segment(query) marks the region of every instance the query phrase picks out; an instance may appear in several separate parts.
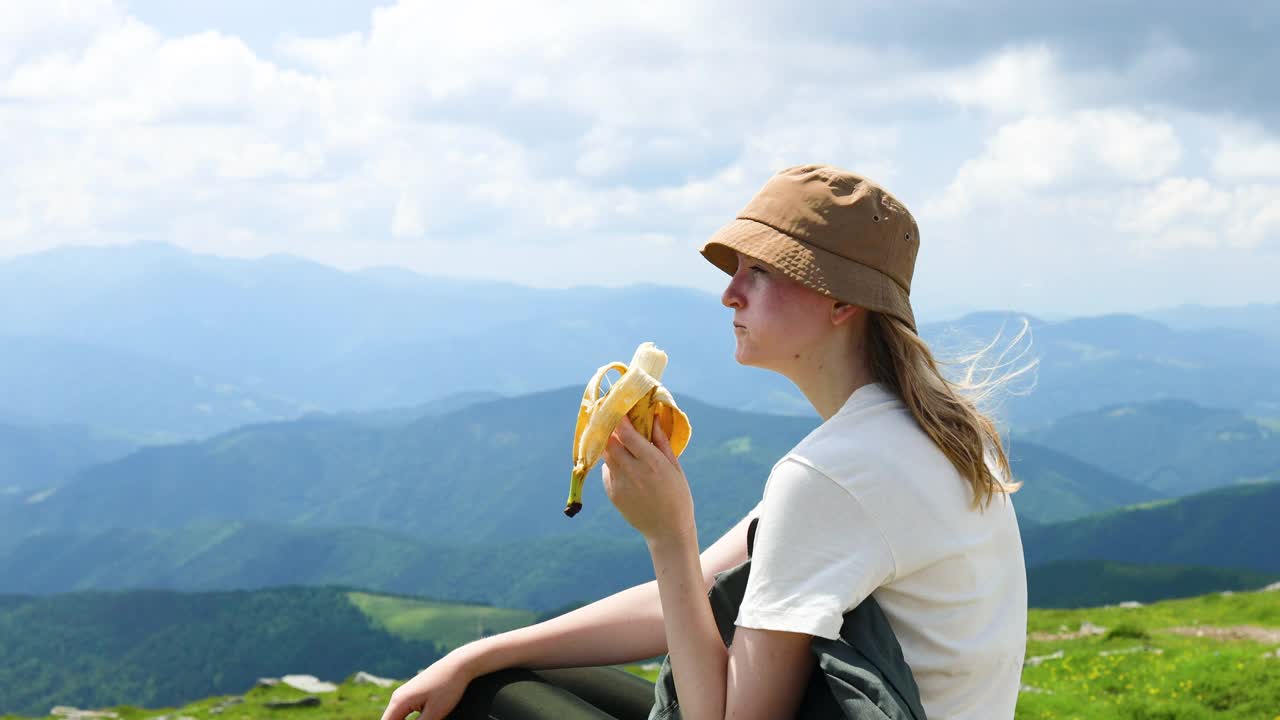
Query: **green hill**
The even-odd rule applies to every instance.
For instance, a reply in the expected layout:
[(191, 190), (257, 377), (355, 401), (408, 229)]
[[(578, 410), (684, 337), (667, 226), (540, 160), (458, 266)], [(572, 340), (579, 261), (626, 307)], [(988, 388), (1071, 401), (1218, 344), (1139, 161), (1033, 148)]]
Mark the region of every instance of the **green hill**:
[(268, 590), (189, 594), (144, 590), (114, 593), (98, 592), (70, 594), (44, 598), (9, 598), (0, 608), (0, 712), (40, 715), (55, 705), (98, 706), (126, 703), (144, 706), (182, 704), (210, 694), (236, 692), (252, 687), (259, 677), (283, 674), (308, 674), (324, 677), (344, 677), (361, 669), (379, 675), (410, 676), (442, 655), (434, 641), (411, 639), (378, 626), (343, 590), (332, 588), (280, 588)]
[(1178, 496), (1242, 482), (1280, 480), (1280, 432), (1242, 415), (1238, 410), (1203, 407), (1181, 399), (1164, 399), (1149, 402), (1115, 405), (1058, 419), (1046, 428), (1018, 435), (1103, 468), (1168, 496)]
[(1132, 601), (1147, 602), (1193, 596), (1211, 592), (1255, 590), (1280, 580), (1280, 574), (1207, 567), (1190, 567), (1166, 565), (1142, 565), (1090, 560), (1066, 560), (1028, 569), (1028, 603), (1033, 608), (1076, 608)]
[(0, 420), (0, 497), (11, 496), (24, 501), (29, 495), (61, 483), (70, 475), (106, 461), (122, 457), (134, 449), (134, 445), (123, 439), (85, 426), (65, 425), (50, 426), (19, 424)]
[(1025, 483), (1013, 497), (1019, 518), (1042, 524), (1074, 519), (1109, 509), (1150, 501), (1162, 497), (1159, 493), (1063, 453), (1017, 438), (1007, 449), (1015, 479)]
[(1024, 527), (1022, 533), (1027, 566), (1032, 568), (1064, 560), (1105, 560), (1125, 563), (1225, 567), (1267, 572), (1280, 572), (1280, 522), (1280, 483), (1272, 482), (1233, 486), (1173, 500), (1166, 500), (1110, 511), (1054, 525)]
[[(159, 587), (188, 590), (271, 587), (278, 584), (355, 586), (385, 592), (544, 611), (598, 598), (652, 578), (652, 566), (642, 541), (633, 534), (613, 538), (595, 535), (554, 536), (530, 541), (457, 546), (424, 544), (409, 536), (375, 530), (308, 528), (261, 524), (232, 524), (174, 530), (112, 530), (83, 536), (47, 534), (28, 539), (7, 557), (0, 557), (0, 591), (50, 593), (97, 588)], [(1271, 523), (1274, 498), (1267, 494), (1231, 494), (1225, 498), (1203, 497), (1142, 507), (1063, 524), (1023, 527), (1031, 605), (1067, 607), (1130, 600), (1146, 601), (1216, 590), (1246, 589), (1268, 583), (1277, 569), (1269, 553), (1276, 532)], [(1234, 563), (1253, 571), (1209, 568), (1216, 554), (1199, 552), (1201, 544), (1222, 549)], [(1216, 524), (1204, 527), (1185, 519), (1221, 502), (1227, 505), (1216, 510)], [(1197, 539), (1179, 537), (1190, 528)], [(704, 547), (715, 538), (703, 537)]]
[(652, 577), (652, 565), (642, 539), (633, 533), (620, 539), (591, 535), (541, 538), (533, 541), (453, 546), (424, 544), (409, 536), (358, 528), (302, 528), (278, 525), (231, 523), (170, 530), (111, 530), (90, 534), (41, 534), (26, 540), (11, 554), (0, 558), (0, 591), (47, 594), (79, 590), (147, 587), (179, 590), (255, 589), (283, 585), (345, 585), (458, 602), (482, 602), (507, 607), (548, 610), (579, 601), (598, 598)]
[[(33, 532), (90, 532), (118, 528), (176, 529), (198, 523), (265, 522), (320, 527), (365, 527), (411, 533), (422, 542), (453, 545), (522, 540), (568, 533), (619, 535), (630, 530), (604, 495), (598, 465), (586, 483), (584, 512), (570, 522), (561, 512), (568, 487), (568, 454), (581, 387), (479, 403), (402, 426), (383, 427), (329, 417), (250, 426), (201, 442), (144, 449), (124, 459), (80, 473), (45, 500), (0, 518), (0, 548)], [(801, 418), (743, 413), (688, 400), (681, 403), (694, 420), (694, 438), (682, 461), (700, 504), (699, 518), (705, 533), (719, 535), (757, 502), (770, 466), (817, 424)]]
[[(1128, 720), (1134, 718), (1272, 718), (1280, 704), (1280, 665), (1272, 655), (1280, 629), (1280, 591), (1227, 594), (1217, 593), (1134, 608), (1096, 607), (1073, 610), (1032, 610), (1029, 615), (1027, 656), (1016, 715), (1019, 720), (1072, 717), (1088, 720)], [(129, 699), (79, 702), (77, 707), (113, 707), (123, 720), (143, 720), (165, 716), (211, 717), (227, 710), (246, 720), (276, 717), (282, 712), (266, 703), (298, 700), (308, 695), (283, 685), (256, 686), (251, 678), (233, 689), (204, 691), (205, 696), (163, 707), (142, 700), (142, 694)], [(315, 705), (283, 711), (301, 720), (326, 720), (355, 717), (376, 717), (384, 710), (394, 687), (417, 671), (411, 669), (397, 675), (391, 688), (356, 683), (348, 671), (308, 672), (341, 683), (334, 693), (313, 693)], [(183, 675), (183, 663), (202, 665), (199, 645), (177, 645), (168, 674)], [(273, 677), (300, 670), (298, 664), (286, 662), (259, 674)], [(628, 666), (633, 673), (652, 679), (655, 669), (641, 666)], [(6, 628), (7, 611), (0, 614), (0, 628)], [(277, 644), (288, 645), (285, 635), (279, 635)], [(0, 608), (12, 599), (0, 596)], [(335, 589), (329, 597), (340, 598), (343, 594)], [(42, 706), (31, 714), (47, 712)], [(12, 714), (0, 720), (17, 720)]]
[[(567, 457), (573, 413), (580, 400), (580, 388), (478, 402), (410, 422), (329, 417), (247, 426), (204, 441), (145, 449), (79, 473), (40, 502), (0, 512), (0, 554), (32, 534), (82, 536), (115, 528), (167, 530), (238, 522), (284, 524), (315, 528), (354, 527), (401, 533), (410, 528), (417, 541), (451, 546), (532, 539), (568, 534), (619, 536), (632, 532), (603, 494), (598, 465), (586, 482), (584, 512), (569, 522), (560, 512), (567, 489)], [(694, 421), (694, 439), (682, 459), (697, 502), (701, 535), (714, 539), (756, 504), (772, 464), (818, 425), (817, 420), (728, 410), (689, 399), (681, 403)], [(1152, 498), (1154, 494), (1070, 457), (1019, 440), (1012, 448), (1014, 475), (1026, 484), (1017, 497), (1020, 514), (1032, 523), (1061, 520)]]
[[(571, 521), (562, 515), (569, 424), (546, 421), (550, 409), (576, 407), (581, 391), (568, 388), (554, 392), (476, 402), (439, 414), (420, 408), (426, 415), (406, 424), (404, 415), (370, 418), (321, 417), (246, 427), (200, 442), (145, 449), (83, 472), (38, 503), (0, 509), (0, 591), (43, 594), (78, 590), (147, 587), (186, 590), (254, 588), (288, 584), (341, 584), (462, 601), (475, 599), (543, 610), (605, 594), (646, 578), (651, 570), (641, 542), (604, 496), (597, 467), (585, 488), (585, 511)], [(695, 421), (695, 440), (682, 459), (697, 501), (700, 538), (709, 545), (757, 502), (771, 465), (815, 426), (802, 418), (744, 413), (689, 401), (684, 405)], [(1067, 519), (1152, 497), (1151, 492), (1055, 451), (1018, 440), (1011, 450), (1015, 476), (1026, 483), (1015, 499), (1025, 524)], [(578, 583), (565, 582), (590, 558), (600, 560)]]
[[(1280, 593), (1272, 591), (1226, 595), (1216, 593), (1188, 599), (1168, 601), (1137, 608), (1108, 607), (1073, 610), (1032, 610), (1029, 616), (1028, 665), (1024, 668), (1017, 717), (1024, 720), (1071, 717), (1102, 720), (1138, 718), (1233, 718), (1253, 720), (1274, 718), (1280, 705), (1280, 666), (1273, 654), (1280, 638)], [(1083, 633), (1086, 621), (1105, 630), (1097, 634)]]
[(413, 597), (393, 596), (363, 592), (350, 592), (347, 598), (379, 626), (396, 636), (411, 640), (426, 641), (450, 650), (482, 637), (533, 624), (537, 621), (537, 614), (532, 611), (488, 606), (438, 602)]
[[(1275, 649), (1280, 642), (1280, 589), (1265, 592), (1215, 593), (1135, 607), (1089, 607), (1069, 610), (1031, 609), (1028, 616), (1028, 643), (1016, 716), (1018, 720), (1054, 720), (1074, 717), (1082, 720), (1185, 719), (1210, 717), (1271, 720), (1280, 706), (1280, 672)], [(657, 676), (657, 666), (631, 666), (627, 669), (652, 681)], [(1160, 577), (1166, 573), (1159, 569), (1146, 577)]]

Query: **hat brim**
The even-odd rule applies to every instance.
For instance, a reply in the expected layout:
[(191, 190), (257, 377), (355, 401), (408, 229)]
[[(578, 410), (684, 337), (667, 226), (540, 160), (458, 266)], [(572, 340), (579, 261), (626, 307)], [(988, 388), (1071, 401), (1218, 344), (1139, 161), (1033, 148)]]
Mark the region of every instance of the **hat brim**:
[(738, 218), (721, 228), (700, 248), (701, 255), (728, 275), (734, 275), (738, 267), (735, 250), (768, 263), (790, 278), (818, 292), (841, 301), (894, 316), (904, 321), (915, 333), (916, 323), (907, 291), (886, 275), (870, 267), (799, 240), (766, 224), (754, 220)]

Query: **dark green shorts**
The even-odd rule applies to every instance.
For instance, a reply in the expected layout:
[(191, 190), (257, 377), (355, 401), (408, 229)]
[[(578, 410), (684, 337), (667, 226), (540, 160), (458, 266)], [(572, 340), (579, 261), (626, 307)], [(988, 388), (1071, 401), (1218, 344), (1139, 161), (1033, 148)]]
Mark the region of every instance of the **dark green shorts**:
[(654, 703), (654, 684), (613, 666), (549, 670), (506, 669), (478, 678), (470, 684), (454, 712), (448, 716), (449, 720), (587, 720), (646, 720)]

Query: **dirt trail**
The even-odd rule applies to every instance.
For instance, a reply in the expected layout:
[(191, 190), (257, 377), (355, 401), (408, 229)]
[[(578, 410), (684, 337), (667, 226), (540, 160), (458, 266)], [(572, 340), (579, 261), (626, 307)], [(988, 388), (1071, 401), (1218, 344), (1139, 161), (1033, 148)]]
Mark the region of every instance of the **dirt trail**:
[[(1221, 626), (1198, 625), (1151, 629), (1153, 633), (1169, 633), (1193, 637), (1204, 637), (1221, 640), (1249, 640), (1265, 644), (1280, 644), (1280, 628), (1271, 628), (1253, 625)], [(1088, 636), (1105, 634), (1108, 629), (1085, 622), (1079, 630), (1054, 633), (1034, 632), (1028, 634), (1028, 639), (1039, 641), (1056, 641), (1077, 639)]]
[(1195, 637), (1206, 637), (1222, 640), (1249, 640), (1266, 644), (1280, 644), (1280, 629), (1249, 625), (1219, 627), (1215, 626), (1186, 626), (1160, 629), (1156, 631)]
[(1065, 631), (1057, 633), (1033, 632), (1028, 634), (1028, 639), (1036, 641), (1053, 641), (1077, 639), (1088, 636), (1106, 634), (1107, 628), (1098, 626), (1086, 621), (1080, 627), (1078, 631)]

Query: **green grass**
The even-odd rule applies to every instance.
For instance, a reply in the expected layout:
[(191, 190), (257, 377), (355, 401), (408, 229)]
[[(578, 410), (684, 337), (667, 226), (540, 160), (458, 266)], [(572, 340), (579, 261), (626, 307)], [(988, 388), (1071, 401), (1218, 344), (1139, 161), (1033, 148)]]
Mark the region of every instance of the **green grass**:
[[(175, 719), (180, 716), (187, 716), (201, 720), (235, 720), (279, 717), (285, 715), (292, 717), (304, 717), (308, 720), (335, 720), (351, 718), (379, 718), (385, 708), (395, 687), (382, 688), (372, 685), (343, 682), (335, 692), (315, 694), (321, 701), (320, 706), (282, 709), (265, 707), (265, 703), (273, 701), (288, 701), (303, 698), (309, 694), (284, 685), (252, 688), (242, 695), (244, 702), (226, 707), (222, 713), (213, 710), (233, 696), (219, 696), (208, 698), (177, 708), (137, 708), (130, 706), (109, 708), (120, 715), (121, 720), (143, 720), (165, 716)], [(26, 720), (17, 716), (1, 716), (0, 720)]]
[[(1031, 610), (1028, 625), (1033, 633), (1061, 634), (1077, 630), (1085, 621), (1108, 629), (1104, 633), (1063, 640), (1028, 639), (1027, 657), (1050, 656), (1062, 650), (1062, 657), (1025, 665), (1016, 717), (1020, 720), (1048, 718), (1081, 718), (1093, 720), (1194, 720), (1213, 718), (1280, 720), (1280, 658), (1267, 658), (1280, 644), (1179, 635), (1168, 631), (1172, 627), (1249, 626), (1280, 629), (1280, 592), (1250, 592), (1228, 595), (1214, 594), (1132, 608), (1105, 607), (1070, 610)], [(305, 694), (284, 686), (251, 688), (244, 696), (244, 702), (227, 708), (221, 715), (212, 712), (226, 697), (207, 698), (180, 708), (141, 709), (128, 706), (113, 708), (123, 720), (147, 720), (167, 714), (171, 719), (183, 715), (202, 720), (254, 720), (286, 714), (307, 720), (381, 716), (393, 689), (343, 682), (337, 692), (318, 695), (321, 706), (277, 711), (264, 707), (265, 701), (300, 698)], [(424, 632), (425, 623), (444, 623), (449, 618), (474, 626), (474, 611), (499, 609), (451, 606), (380, 596), (352, 597), (367, 612), (403, 632)], [(634, 664), (624, 669), (652, 681), (658, 672), (655, 664)], [(21, 720), (15, 716), (3, 716), (0, 720)]]
[(1103, 639), (1099, 636), (1067, 641), (1029, 643), (1028, 655), (1050, 655), (1061, 649), (1065, 656), (1025, 668), (1016, 716), (1019, 720), (1037, 718), (1204, 718), (1209, 717), (1265, 719), (1280, 717), (1280, 661), (1262, 658), (1270, 648), (1253, 642), (1230, 642), (1155, 633), (1150, 640)]
[(410, 598), (352, 592), (347, 595), (352, 603), (379, 625), (394, 634), (409, 639), (430, 641), (442, 645), (451, 650), (483, 636), (496, 634), (532, 624), (537, 616), (531, 611), (482, 606), (432, 602)]
[[(1029, 640), (1027, 657), (1050, 656), (1061, 650), (1064, 657), (1025, 665), (1016, 716), (1020, 720), (1048, 718), (1077, 718), (1093, 720), (1197, 720), (1203, 718), (1235, 718), (1255, 720), (1280, 720), (1280, 658), (1263, 658), (1278, 645), (1172, 634), (1167, 629), (1175, 627), (1249, 625), (1280, 629), (1280, 592), (1256, 592), (1227, 595), (1214, 594), (1132, 608), (1109, 607), (1068, 610), (1030, 610), (1029, 627), (1032, 632), (1059, 634), (1078, 630), (1084, 621), (1107, 628), (1105, 633), (1068, 640)], [(633, 665), (625, 669), (653, 681), (656, 677), (657, 669)]]
[(624, 670), (652, 682), (656, 682), (660, 669), (660, 662), (653, 662), (655, 663), (637, 664), (622, 666)]
[(1125, 624), (1138, 624), (1147, 630), (1200, 624), (1218, 626), (1235, 625), (1255, 625), (1280, 629), (1280, 592), (1242, 592), (1229, 595), (1215, 593), (1192, 598), (1164, 601), (1133, 609), (1121, 608), (1117, 606), (1070, 610), (1034, 609), (1029, 612), (1028, 627), (1030, 632), (1057, 632), (1061, 626), (1078, 627), (1082, 618), (1095, 624), (1110, 628)]
[(1280, 718), (1280, 659), (1263, 657), (1277, 646), (1244, 640), (1222, 640), (1173, 634), (1167, 630), (1174, 627), (1254, 626), (1280, 629), (1280, 592), (1248, 592), (1224, 595), (1218, 593), (1130, 608), (1109, 607), (1072, 610), (1031, 610), (1028, 626), (1033, 633), (1060, 634), (1078, 629), (1086, 621), (1109, 629), (1106, 633), (1068, 640), (1028, 640), (1028, 657), (1048, 656), (1062, 650), (1063, 657), (1024, 667), (1017, 719), (1061, 718), (1189, 720), (1203, 718), (1244, 718), (1270, 720)]

